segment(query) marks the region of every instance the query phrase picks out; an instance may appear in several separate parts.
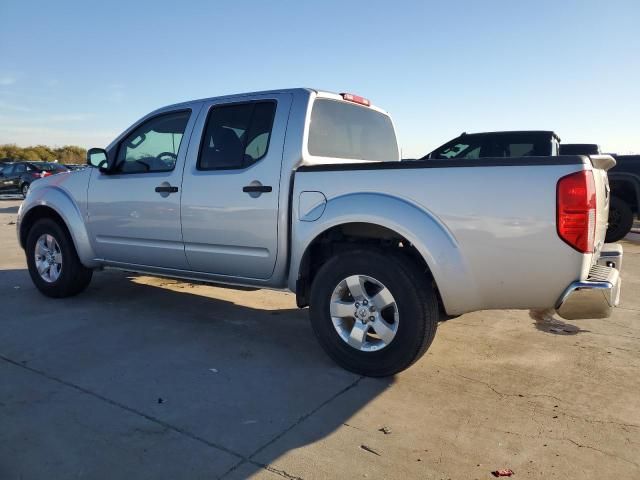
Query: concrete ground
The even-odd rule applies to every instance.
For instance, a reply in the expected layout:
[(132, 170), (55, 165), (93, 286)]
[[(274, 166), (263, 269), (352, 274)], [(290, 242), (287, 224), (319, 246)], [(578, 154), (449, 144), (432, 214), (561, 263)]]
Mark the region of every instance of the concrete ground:
[(622, 304), (610, 320), (563, 322), (558, 319), (534, 319), (525, 311), (487, 311), (469, 314), (442, 324), (428, 354), (409, 370), (393, 378), (379, 380), (360, 377), (337, 368), (321, 350), (312, 333), (306, 311), (296, 309), (292, 295), (269, 291), (239, 291), (114, 272), (97, 273), (85, 294), (57, 301), (41, 296), (32, 285), (14, 233), (18, 200), (0, 201), (0, 479), (173, 479), (224, 478), (297, 479), (361, 478), (488, 479), (497, 468), (511, 468), (516, 479), (640, 478), (640, 242), (625, 241)]

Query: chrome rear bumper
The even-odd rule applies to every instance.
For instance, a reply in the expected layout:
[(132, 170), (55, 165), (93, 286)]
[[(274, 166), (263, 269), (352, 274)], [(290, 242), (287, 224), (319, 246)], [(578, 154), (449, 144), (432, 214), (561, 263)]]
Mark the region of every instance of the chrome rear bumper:
[(574, 282), (565, 290), (556, 307), (558, 314), (565, 319), (594, 319), (611, 317), (612, 309), (619, 304), (621, 282), (620, 273), (622, 262), (622, 246), (617, 244), (606, 244), (596, 265), (592, 265), (587, 280)]

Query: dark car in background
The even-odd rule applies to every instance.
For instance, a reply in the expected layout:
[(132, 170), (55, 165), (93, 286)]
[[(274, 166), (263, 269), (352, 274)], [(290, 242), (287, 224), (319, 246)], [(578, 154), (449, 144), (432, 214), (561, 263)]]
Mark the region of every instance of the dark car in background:
[(498, 132), (465, 133), (439, 147), (423, 157), (422, 160), (431, 159), (460, 159), (469, 158), (502, 157), (547, 156), (557, 156), (559, 151), (560, 138), (552, 131), (502, 131)]
[(611, 194), (609, 224), (606, 240), (608, 242), (615, 242), (628, 234), (633, 225), (634, 217), (640, 216), (640, 155), (622, 155), (612, 154), (616, 161), (616, 166), (609, 170), (608, 175)]
[(70, 171), (65, 165), (51, 162), (16, 162), (14, 163), (6, 164), (4, 168), (0, 171), (0, 193), (21, 193), (25, 198), (31, 183), (39, 179), (51, 175)]
[(598, 155), (602, 153), (600, 147), (596, 144), (560, 144), (560, 155)]

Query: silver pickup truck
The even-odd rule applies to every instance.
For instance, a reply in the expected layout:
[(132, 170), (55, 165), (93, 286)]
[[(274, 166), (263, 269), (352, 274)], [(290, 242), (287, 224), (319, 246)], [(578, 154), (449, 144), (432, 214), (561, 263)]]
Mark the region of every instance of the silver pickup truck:
[(18, 213), (17, 231), (35, 287), (49, 297), (76, 295), (88, 286), (94, 270), (106, 267), (205, 282), (292, 290), (300, 307), (309, 306), (313, 329), (328, 354), (341, 366), (364, 375), (387, 376), (407, 368), (429, 348), (440, 319), (482, 309), (554, 309), (565, 318), (607, 318), (618, 301), (622, 250), (618, 244), (604, 244), (609, 199), (606, 170), (616, 163), (610, 156), (575, 156), (402, 161), (390, 116), (361, 97), (300, 88), (203, 99), (161, 108), (142, 118), (104, 149), (90, 149), (87, 162), (94, 167), (35, 181)]

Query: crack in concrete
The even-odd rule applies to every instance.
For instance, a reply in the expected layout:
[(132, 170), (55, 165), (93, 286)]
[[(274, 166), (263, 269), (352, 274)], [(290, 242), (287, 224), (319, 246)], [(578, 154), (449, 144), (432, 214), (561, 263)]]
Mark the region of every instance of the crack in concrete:
[(454, 372), (453, 375), (484, 385), (498, 395), (502, 397), (518, 397), (522, 398), (539, 397), (551, 398), (559, 402), (564, 402), (564, 400), (560, 398), (553, 395), (547, 394), (533, 394), (529, 393), (525, 394), (509, 393), (502, 392), (498, 390), (491, 384), (487, 382), (474, 378), (465, 376)]
[[(302, 480), (301, 477), (292, 476), (292, 475), (283, 470), (279, 470), (269, 465), (262, 464), (253, 460), (254, 457), (281, 438), (296, 427), (309, 418), (325, 406), (345, 393), (354, 388), (366, 377), (360, 375), (355, 381), (336, 393), (306, 414), (302, 415), (298, 420), (278, 434), (256, 450), (250, 455), (246, 459), (247, 462), (265, 469), (274, 473), (280, 474), (286, 478), (297, 480)], [(223, 478), (230, 474), (242, 465), (243, 462), (239, 462), (221, 476), (220, 478)]]
[[(336, 393), (306, 414), (301, 416), (298, 420), (255, 451), (249, 457), (206, 439), (155, 417), (104, 396), (89, 389), (57, 377), (41, 370), (31, 367), (0, 354), (0, 359), (15, 366), (26, 370), (77, 391), (95, 398), (113, 406), (139, 416), (162, 427), (164, 431), (152, 433), (160, 434), (170, 430), (198, 442), (236, 457), (240, 461), (218, 478), (225, 477), (246, 462), (281, 476), (290, 480), (304, 480), (303, 478), (290, 474), (284, 470), (277, 469), (269, 465), (257, 462), (251, 459), (266, 448), (281, 438), (287, 433), (313, 415), (322, 408), (337, 398), (358, 385), (365, 376), (360, 376), (346, 387)], [(143, 433), (151, 433), (139, 429)]]
[(575, 445), (580, 448), (585, 448), (593, 450), (610, 457), (615, 458), (627, 463), (631, 464), (640, 469), (640, 464), (624, 458), (612, 453), (599, 449), (595, 447), (577, 442), (570, 438), (564, 437), (560, 438), (553, 438), (557, 440), (567, 441)]
[(560, 410), (556, 413), (559, 413), (563, 415), (573, 419), (585, 421), (587, 423), (592, 424), (596, 423), (597, 424), (605, 424), (616, 425), (622, 427), (636, 428), (640, 428), (640, 425), (634, 424), (630, 424), (608, 420), (592, 419), (587, 417), (583, 417), (578, 415), (573, 415)]
[(0, 358), (8, 363), (36, 374), (55, 382), (100, 400), (110, 405), (142, 417), (149, 421), (187, 437), (193, 440), (224, 452), (237, 458), (244, 460), (246, 459), (243, 455), (239, 453), (201, 437), (179, 427), (173, 425), (155, 417), (104, 396), (100, 394), (88, 389), (49, 374), (45, 372), (13, 360), (0, 354)]
[[(624, 462), (632, 465), (640, 469), (640, 464), (619, 456), (613, 453), (602, 450), (587, 444), (582, 444), (572, 439), (565, 436), (559, 437), (550, 436), (545, 439), (551, 440), (568, 442), (573, 444), (579, 448), (585, 448), (593, 450), (610, 457), (615, 458)], [(522, 437), (539, 440), (545, 438), (538, 435), (538, 436), (505, 430), (495, 429), (491, 429), (501, 433)]]
[(305, 480), (301, 477), (295, 476), (290, 474), (283, 470), (275, 469), (275, 468), (268, 465), (266, 465), (261, 467), (268, 471), (281, 476), (290, 480)]

